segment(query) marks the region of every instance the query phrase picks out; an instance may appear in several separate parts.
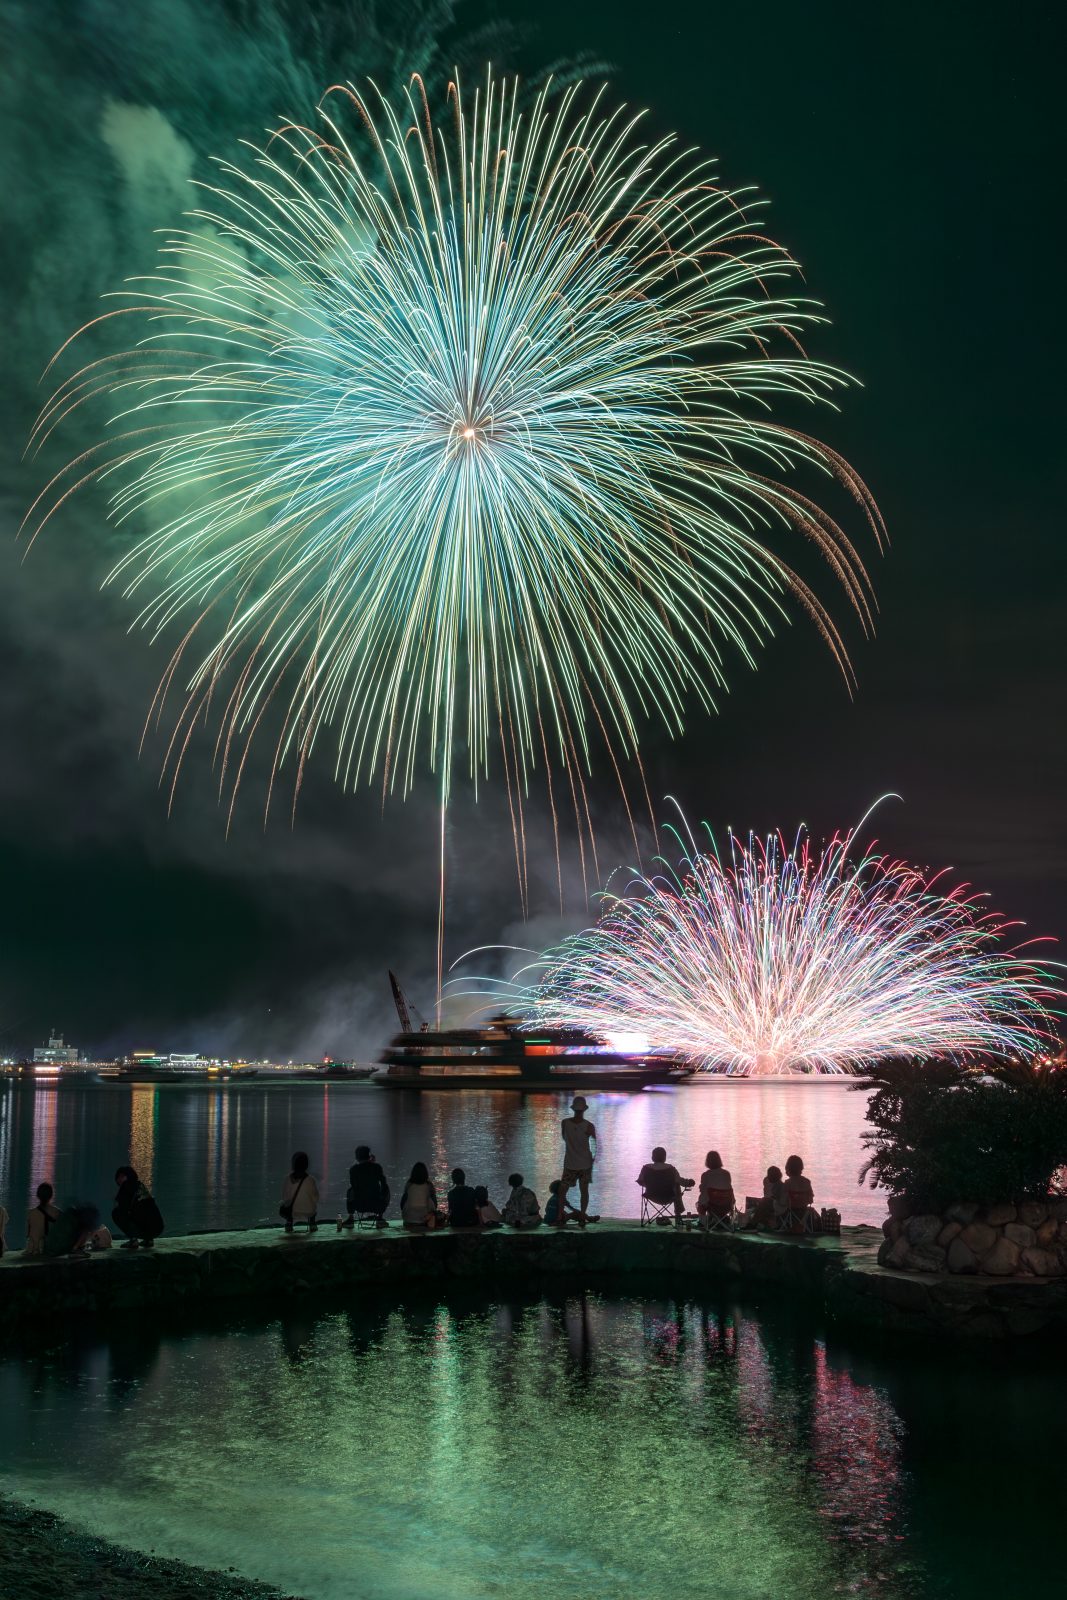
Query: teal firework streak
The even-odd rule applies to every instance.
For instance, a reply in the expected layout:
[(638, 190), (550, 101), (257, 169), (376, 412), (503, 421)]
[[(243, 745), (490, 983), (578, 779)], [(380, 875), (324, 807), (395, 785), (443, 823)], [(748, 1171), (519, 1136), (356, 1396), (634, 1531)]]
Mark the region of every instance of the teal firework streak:
[(829, 402), (845, 375), (806, 357), (799, 338), (820, 317), (815, 303), (794, 297), (795, 263), (744, 214), (745, 197), (716, 183), (712, 167), (666, 141), (642, 143), (636, 119), (580, 86), (540, 94), (524, 116), (513, 84), (489, 81), (467, 106), (453, 83), (437, 128), (418, 79), (401, 107), (341, 85), (324, 95), (317, 129), (286, 124), (240, 170), (229, 165), (188, 228), (166, 241), (157, 273), (128, 290), (120, 316), (138, 325), (133, 348), (83, 365), (55, 394), (36, 425), (39, 445), (72, 409), (105, 391), (113, 410), (108, 442), (55, 479), (31, 515), (38, 528), (81, 483), (104, 480), (115, 520), (143, 530), (111, 575), (137, 602), (142, 627), (177, 639), (154, 712), (174, 699), (171, 757), (175, 773), (199, 717), (217, 727), (220, 765), (236, 793), (251, 741), (270, 726), (275, 768), (327, 740), (341, 782), (375, 779), (407, 793), (422, 762), (437, 768), (443, 802), (460, 765), (478, 782), (496, 753), (510, 784), (525, 790), (533, 765), (564, 766), (574, 794), (599, 742), (618, 765), (636, 755), (640, 725), (651, 714), (679, 732), (687, 697), (711, 707), (729, 645), (749, 660), (792, 592), (849, 671), (843, 641), (820, 601), (773, 548), (776, 532), (812, 540), (867, 627), (871, 619), (868, 579), (853, 545), (832, 517), (786, 479), (805, 464), (845, 487), (880, 540), (881, 521), (865, 485), (832, 449), (770, 417), (778, 401)]
[(986, 910), (968, 887), (870, 851), (853, 855), (854, 833), (836, 836), (818, 852), (802, 830), (790, 848), (777, 834), (743, 843), (731, 835), (727, 854), (686, 850), (677, 869), (635, 880), (623, 895), (605, 894), (600, 922), (546, 954), (537, 980), (513, 989), (509, 1000), (539, 1023), (576, 1025), (602, 1036), (637, 1035), (656, 1049), (678, 1052), (701, 1067), (738, 1074), (843, 1073), (892, 1057), (1003, 1057), (1058, 1048), (1048, 1007), (1064, 994), (1058, 978), (1020, 949), (1005, 949), (1002, 938), (1011, 925)]

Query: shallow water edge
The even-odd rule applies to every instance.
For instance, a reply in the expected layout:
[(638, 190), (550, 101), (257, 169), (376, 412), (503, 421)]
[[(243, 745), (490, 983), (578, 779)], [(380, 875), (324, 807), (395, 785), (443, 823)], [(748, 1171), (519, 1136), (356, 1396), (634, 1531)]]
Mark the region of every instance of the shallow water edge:
[(53, 1600), (60, 1594), (67, 1600), (94, 1600), (105, 1593), (109, 1600), (142, 1600), (149, 1594), (156, 1600), (300, 1600), (300, 1596), (284, 1596), (276, 1587), (230, 1573), (208, 1570), (110, 1543), (42, 1508), (34, 1502), (0, 1497), (0, 1593), (24, 1600)]

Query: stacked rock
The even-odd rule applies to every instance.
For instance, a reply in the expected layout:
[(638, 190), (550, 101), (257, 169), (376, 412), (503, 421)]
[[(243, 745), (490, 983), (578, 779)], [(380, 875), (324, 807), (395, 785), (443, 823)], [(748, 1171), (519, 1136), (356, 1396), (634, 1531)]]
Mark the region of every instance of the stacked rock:
[(890, 1215), (883, 1224), (884, 1240), (877, 1255), (879, 1265), (912, 1271), (1013, 1276), (1067, 1277), (1067, 1197), (1015, 1204), (1005, 1203), (983, 1207), (969, 1201), (951, 1205), (942, 1213), (914, 1213), (905, 1200), (895, 1196), (890, 1202)]

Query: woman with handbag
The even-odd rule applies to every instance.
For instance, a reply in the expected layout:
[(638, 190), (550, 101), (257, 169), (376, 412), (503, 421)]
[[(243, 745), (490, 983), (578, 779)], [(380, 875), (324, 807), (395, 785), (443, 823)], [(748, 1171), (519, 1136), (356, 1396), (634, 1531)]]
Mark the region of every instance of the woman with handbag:
[(293, 1233), (295, 1221), (306, 1221), (310, 1232), (316, 1231), (319, 1196), (317, 1181), (309, 1171), (309, 1156), (303, 1152), (295, 1152), (292, 1158), (290, 1171), (283, 1183), (279, 1213), (285, 1222), (285, 1233)]

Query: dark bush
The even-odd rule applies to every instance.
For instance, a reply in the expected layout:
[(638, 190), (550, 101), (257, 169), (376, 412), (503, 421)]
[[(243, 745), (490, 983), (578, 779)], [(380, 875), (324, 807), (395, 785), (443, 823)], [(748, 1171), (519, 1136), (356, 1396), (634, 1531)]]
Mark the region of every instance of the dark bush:
[(893, 1061), (871, 1071), (864, 1082), (874, 1088), (866, 1113), (871, 1130), (863, 1135), (869, 1155), (859, 1179), (907, 1199), (916, 1210), (935, 1211), (960, 1200), (983, 1204), (1041, 1198), (1057, 1187), (1067, 1162), (1067, 1070), (1027, 1064), (986, 1067), (981, 1074), (943, 1061), (920, 1064)]

